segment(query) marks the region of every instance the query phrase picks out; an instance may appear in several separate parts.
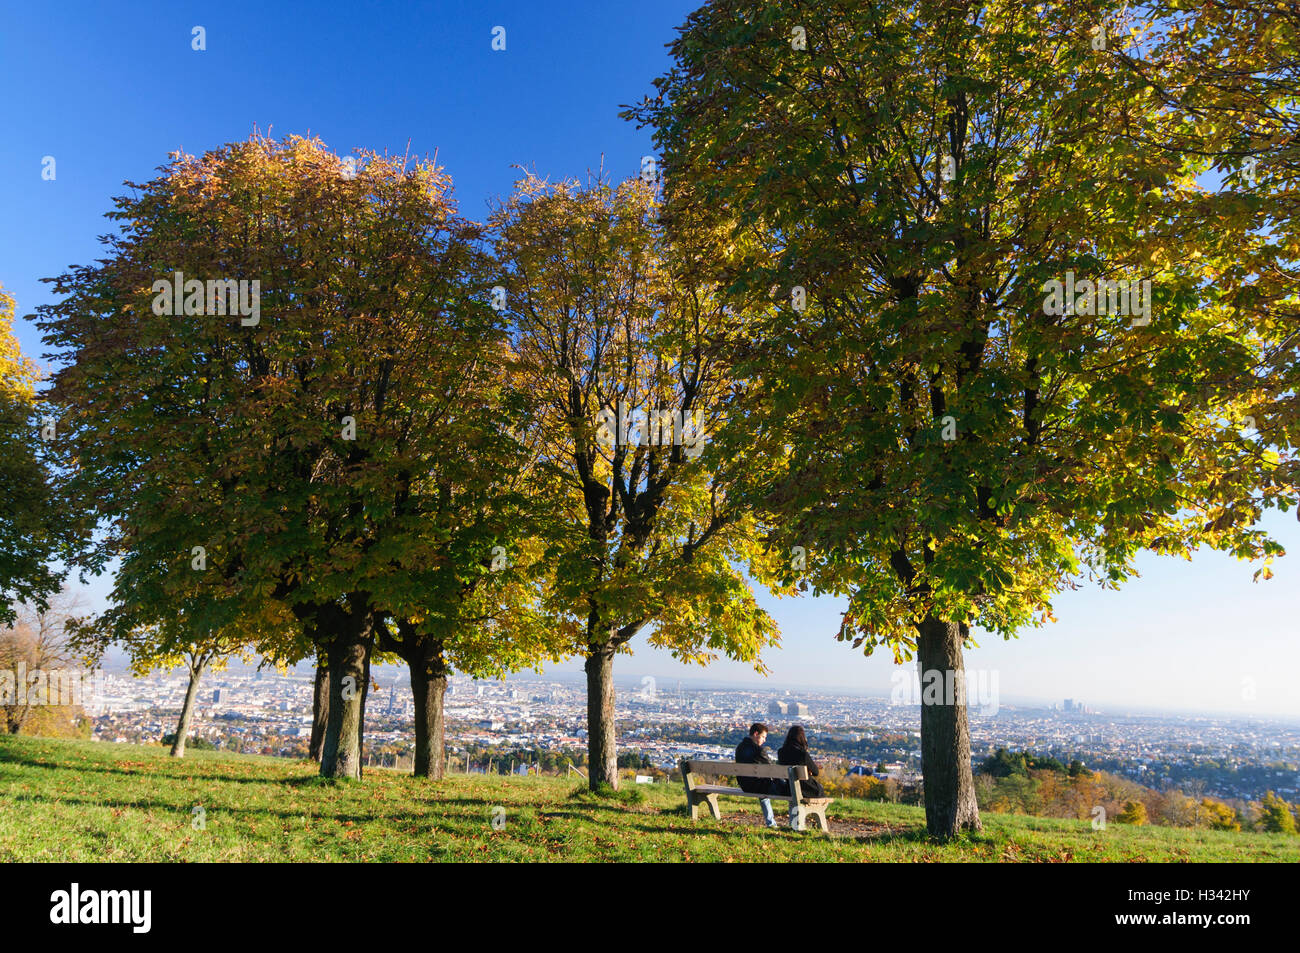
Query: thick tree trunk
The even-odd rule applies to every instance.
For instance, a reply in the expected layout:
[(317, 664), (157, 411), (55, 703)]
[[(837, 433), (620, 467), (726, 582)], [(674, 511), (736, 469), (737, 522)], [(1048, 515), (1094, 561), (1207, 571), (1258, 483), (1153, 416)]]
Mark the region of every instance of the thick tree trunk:
[(972, 772), (965, 689), (965, 673), (961, 647), (968, 629), (964, 625), (928, 618), (919, 625), (917, 656), (922, 688), (921, 743), (924, 799), (928, 829), (931, 835), (947, 839), (963, 830), (981, 830)]
[(320, 774), (324, 777), (361, 779), (361, 744), (364, 692), (372, 641), (369, 614), (362, 612), (347, 614), (340, 611), (333, 637), (327, 644), (327, 663), (329, 682), (329, 709), (322, 753)]
[(315, 674), (313, 701), (313, 718), (309, 751), (309, 756), (319, 764), (321, 758), (329, 711), (329, 684), (326, 654), (324, 650), (318, 650), (318, 659)]
[(415, 741), (414, 776), (440, 780), (444, 777), (445, 767), (444, 730), (444, 699), (447, 682), (447, 671), (440, 643), (436, 643), (425, 653), (429, 658), (417, 658), (409, 662), (415, 709)]
[(187, 739), (193, 714), (194, 704), (201, 676), (205, 666), (205, 661), (200, 661), (196, 664), (192, 662), (189, 671), (190, 677), (177, 728), (175, 739), (170, 751), (170, 756), (178, 758), (184, 757)]
[(602, 781), (614, 788), (618, 789), (615, 724), (615, 700), (612, 669), (615, 646), (611, 641), (602, 644), (590, 646), (585, 665), (587, 676), (589, 789), (595, 790)]

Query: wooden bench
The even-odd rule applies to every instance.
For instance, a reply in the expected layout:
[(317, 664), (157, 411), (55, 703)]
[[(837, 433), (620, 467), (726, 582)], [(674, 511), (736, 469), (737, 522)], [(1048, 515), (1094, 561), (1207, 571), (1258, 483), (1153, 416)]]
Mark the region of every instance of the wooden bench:
[[(786, 800), (789, 804), (789, 822), (792, 830), (804, 831), (806, 818), (814, 818), (822, 832), (829, 832), (825, 812), (833, 798), (807, 798), (802, 795), (799, 782), (808, 780), (807, 766), (791, 766), (682, 759), (681, 768), (691, 820), (698, 820), (699, 804), (707, 804), (714, 819), (721, 820), (718, 797), (723, 796), (760, 799)], [(746, 777), (787, 780), (790, 794), (759, 794), (746, 792), (737, 787), (699, 783), (699, 777), (715, 777), (719, 778)]]

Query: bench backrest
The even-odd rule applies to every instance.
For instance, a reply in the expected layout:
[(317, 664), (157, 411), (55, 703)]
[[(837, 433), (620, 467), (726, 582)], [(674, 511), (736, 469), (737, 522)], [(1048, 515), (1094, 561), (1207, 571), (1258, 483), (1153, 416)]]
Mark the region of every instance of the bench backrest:
[(684, 774), (694, 774), (708, 776), (721, 776), (789, 779), (793, 770), (795, 779), (802, 781), (808, 778), (807, 766), (790, 766), (771, 764), (757, 764), (701, 760), (683, 760)]

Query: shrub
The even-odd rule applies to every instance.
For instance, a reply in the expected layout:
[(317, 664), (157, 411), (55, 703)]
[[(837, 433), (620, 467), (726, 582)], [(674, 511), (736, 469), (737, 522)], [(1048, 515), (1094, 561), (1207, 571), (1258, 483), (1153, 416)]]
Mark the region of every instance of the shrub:
[(1140, 826), (1148, 824), (1146, 807), (1144, 803), (1140, 801), (1131, 800), (1126, 802), (1123, 809), (1115, 819), (1117, 823), (1128, 824)]
[(1260, 806), (1260, 815), (1257, 825), (1259, 830), (1272, 833), (1285, 833), (1292, 834), (1296, 833), (1296, 821), (1289, 804), (1283, 799), (1272, 791), (1268, 791), (1262, 800)]
[(1211, 829), (1241, 831), (1241, 826), (1234, 810), (1228, 804), (1206, 797), (1201, 800), (1201, 817), (1204, 824)]

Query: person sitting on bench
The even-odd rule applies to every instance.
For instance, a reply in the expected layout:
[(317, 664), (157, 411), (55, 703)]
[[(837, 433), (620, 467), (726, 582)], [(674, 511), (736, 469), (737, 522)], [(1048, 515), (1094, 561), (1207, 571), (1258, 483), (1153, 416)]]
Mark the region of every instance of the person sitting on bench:
[[(754, 723), (750, 727), (748, 736), (736, 747), (735, 758), (736, 763), (757, 764), (772, 764), (763, 747), (768, 731), (766, 724)], [(778, 779), (754, 778), (738, 777), (738, 786), (747, 793), (760, 794), (788, 794), (788, 784)], [(777, 826), (770, 799), (765, 797), (759, 800), (766, 826), (773, 829)]]
[(789, 729), (783, 745), (778, 751), (777, 764), (785, 766), (806, 766), (810, 778), (799, 782), (801, 796), (808, 799), (825, 797), (821, 783), (813, 778), (819, 774), (818, 766), (810, 756), (805, 731), (800, 725), (794, 725)]

